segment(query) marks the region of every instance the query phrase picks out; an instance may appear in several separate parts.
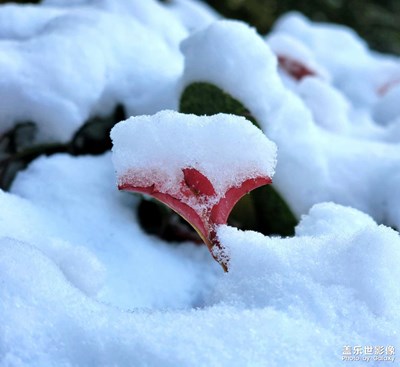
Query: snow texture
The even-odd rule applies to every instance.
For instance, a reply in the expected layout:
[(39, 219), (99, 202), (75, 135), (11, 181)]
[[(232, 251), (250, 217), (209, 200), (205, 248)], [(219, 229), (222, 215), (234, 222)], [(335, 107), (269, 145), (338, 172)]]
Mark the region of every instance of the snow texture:
[[(0, 359), (3, 366), (106, 365), (164, 366), (185, 365), (196, 366), (211, 365), (238, 366), (247, 365), (296, 366), (300, 363), (312, 366), (338, 366), (343, 346), (350, 342), (389, 345), (398, 345), (399, 312), (398, 263), (400, 259), (400, 237), (393, 230), (375, 224), (370, 217), (353, 209), (324, 203), (313, 208), (296, 229), (296, 237), (291, 239), (269, 238), (253, 232), (242, 232), (224, 225), (217, 232), (231, 255), (230, 271), (227, 275), (216, 269), (205, 247), (170, 247), (142, 234), (131, 219), (132, 196), (112, 190), (112, 173), (109, 155), (97, 158), (73, 158), (61, 155), (39, 160), (18, 178), (11, 194), (1, 194), (1, 205), (10, 214), (1, 216), (3, 238), (0, 247), (0, 326)], [(85, 272), (84, 279), (71, 277), (61, 259), (78, 273)], [(24, 230), (14, 229), (26, 218)], [(290, 346), (290, 350), (281, 350), (282, 346)], [(79, 257), (80, 246), (85, 246)], [(188, 309), (196, 305), (203, 308)]]
[(11, 237), (35, 246), (59, 266), (65, 277), (77, 288), (92, 295), (97, 295), (99, 300), (126, 309), (145, 307), (176, 308), (190, 304), (197, 271), (201, 273), (201, 262), (197, 265), (192, 263), (184, 254), (178, 255), (180, 251), (142, 233), (135, 219), (136, 200), (129, 195), (117, 192), (110, 154), (100, 158), (91, 157), (75, 159), (63, 155), (39, 159), (26, 171), (20, 174), (13, 186), (13, 194), (1, 193), (0, 233), (5, 237)]
[(188, 168), (194, 168), (204, 175), (210, 182), (216, 191), (217, 199), (222, 197), (230, 187), (239, 187), (245, 180), (260, 177), (273, 177), (276, 160), (276, 146), (256, 127), (244, 118), (233, 115), (220, 114), (212, 116), (201, 116), (182, 114), (172, 111), (162, 111), (152, 116), (138, 116), (119, 123), (113, 128), (111, 135), (113, 142), (113, 161), (120, 183), (133, 181), (135, 186), (142, 187), (151, 187), (154, 183), (158, 192), (179, 194), (180, 182), (184, 180), (183, 169)]
[[(124, 106), (128, 114), (154, 113), (161, 107), (176, 108), (176, 98), (172, 92), (168, 93), (180, 73), (182, 65), (181, 57), (173, 45), (168, 45), (165, 39), (148, 26), (142, 25), (144, 14), (135, 15), (135, 2), (106, 2), (113, 10), (108, 11), (99, 6), (62, 8), (9, 5), (0, 8), (0, 18), (14, 19), (0, 24), (0, 66), (2, 73), (0, 80), (0, 135), (19, 122), (34, 121), (39, 127), (38, 141), (68, 141), (76, 130), (91, 116), (109, 114), (118, 103)], [(176, 18), (168, 13), (175, 22), (168, 24), (169, 31), (161, 33), (168, 35), (179, 25), (182, 29), (181, 39), (187, 34)], [(149, 7), (136, 5), (147, 14), (160, 14)], [(157, 19), (150, 18), (150, 24), (157, 23)]]
[(285, 15), (276, 22), (273, 33), (288, 35), (296, 39), (307, 47), (312, 50), (316, 61), (324, 66), (333, 79), (333, 84), (342, 90), (353, 102), (355, 106), (364, 108), (371, 104), (376, 102), (379, 97), (376, 92), (387, 84), (400, 78), (400, 65), (397, 57), (375, 53), (369, 50), (366, 42), (357, 35), (355, 31), (345, 26), (325, 23), (313, 23), (301, 14), (293, 12)]

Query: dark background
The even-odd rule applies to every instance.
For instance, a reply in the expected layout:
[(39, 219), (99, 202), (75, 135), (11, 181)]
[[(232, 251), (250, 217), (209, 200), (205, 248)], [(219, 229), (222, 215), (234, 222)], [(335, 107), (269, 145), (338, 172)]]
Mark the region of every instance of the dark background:
[(296, 10), (301, 12), (311, 19), (317, 21), (327, 21), (346, 25), (352, 28), (369, 43), (370, 47), (379, 51), (400, 54), (400, 0), (381, 0), (377, 1), (365, 0), (205, 0), (226, 17), (242, 19), (253, 25), (263, 34), (267, 33), (280, 15), (291, 10)]
[[(369, 43), (370, 47), (378, 51), (394, 53), (400, 56), (400, 0), (204, 0), (227, 18), (241, 19), (256, 27), (261, 34), (267, 33), (280, 15), (291, 10), (298, 10), (314, 21), (327, 21), (347, 25), (357, 31), (359, 35)], [(40, 1), (15, 0), (14, 2), (23, 3), (36, 3)], [(0, 4), (11, 1), (0, 0)]]

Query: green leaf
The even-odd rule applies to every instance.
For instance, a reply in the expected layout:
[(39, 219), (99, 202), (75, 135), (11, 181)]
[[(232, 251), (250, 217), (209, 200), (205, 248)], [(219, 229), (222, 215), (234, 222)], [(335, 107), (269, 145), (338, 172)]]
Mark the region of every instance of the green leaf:
[(212, 115), (222, 113), (232, 114), (245, 117), (248, 120), (252, 122), (255, 126), (260, 127), (248, 109), (243, 104), (226, 93), (219, 88), (209, 83), (197, 82), (188, 86), (183, 93), (180, 100), (180, 112), (189, 114), (202, 115)]
[(251, 193), (253, 199), (257, 220), (257, 230), (266, 235), (294, 236), (294, 229), (298, 222), (292, 211), (278, 191), (273, 185), (267, 185), (255, 190)]

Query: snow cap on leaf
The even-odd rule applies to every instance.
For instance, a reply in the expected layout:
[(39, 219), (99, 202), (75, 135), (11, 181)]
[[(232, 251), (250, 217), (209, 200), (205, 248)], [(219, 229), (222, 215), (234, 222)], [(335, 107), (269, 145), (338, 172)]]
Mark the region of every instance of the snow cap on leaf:
[(245, 118), (233, 115), (221, 114), (210, 116), (189, 115), (167, 110), (151, 116), (138, 116), (119, 123), (113, 128), (111, 135), (113, 142), (113, 161), (118, 177), (118, 185), (120, 189), (145, 193), (154, 197), (168, 205), (190, 222), (210, 249), (215, 245), (213, 241), (216, 225), (226, 223), (229, 213), (240, 198), (253, 189), (271, 182), (276, 161), (276, 146), (261, 131)]

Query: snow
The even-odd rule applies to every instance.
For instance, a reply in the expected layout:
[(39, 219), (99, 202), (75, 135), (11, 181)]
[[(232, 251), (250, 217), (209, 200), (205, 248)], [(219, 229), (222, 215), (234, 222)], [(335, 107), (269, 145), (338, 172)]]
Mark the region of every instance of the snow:
[[(400, 346), (400, 290), (399, 285), (400, 240), (398, 232), (388, 227), (400, 228), (400, 113), (398, 105), (400, 70), (399, 57), (374, 53), (354, 31), (342, 26), (312, 22), (298, 12), (283, 15), (269, 35), (261, 36), (245, 23), (223, 20), (199, 0), (175, 0), (166, 4), (152, 0), (45, 0), (39, 5), (0, 5), (0, 136), (22, 121), (34, 121), (39, 129), (36, 143), (67, 142), (89, 117), (109, 115), (119, 103), (131, 117), (115, 126), (112, 136), (117, 145), (113, 154), (74, 157), (65, 153), (39, 158), (18, 174), (9, 192), (0, 191), (0, 365), (5, 367), (94, 366), (339, 366), (344, 345)], [(239, 178), (261, 174), (272, 175), (277, 162), (274, 185), (300, 220), (293, 238), (267, 237), (257, 233), (220, 225), (216, 231), (224, 252), (230, 256), (228, 273), (224, 274), (203, 245), (168, 243), (143, 232), (137, 219), (138, 196), (116, 190), (118, 178), (131, 169), (161, 172), (174, 178), (186, 166), (195, 167), (209, 178), (221, 194)], [(213, 83), (243, 103), (262, 127), (263, 133), (243, 118), (228, 115), (200, 116), (178, 114), (179, 97), (185, 87), (197, 81)], [(277, 63), (280, 54), (311, 67), (316, 74), (295, 81)]]
[(171, 12), (175, 14), (182, 23), (187, 29), (190, 32), (196, 31), (209, 25), (213, 22), (221, 18), (221, 17), (217, 12), (204, 2), (196, 0), (174, 0), (168, 2), (166, 4)]
[[(307, 77), (299, 83), (298, 90), (299, 95), (310, 110), (313, 116), (315, 123), (329, 131), (335, 132), (341, 134), (346, 134), (346, 129), (349, 129), (349, 124), (350, 104), (341, 93), (333, 88), (328, 84), (318, 78), (312, 77)], [(321, 110), (321, 106), (327, 107)]]
[(324, 79), (330, 80), (330, 77), (328, 73), (322, 66), (317, 63), (313, 54), (311, 50), (306, 45), (290, 35), (282, 32), (282, 33), (271, 34), (271, 35), (266, 37), (266, 41), (273, 52), (278, 58), (280, 57), (291, 60), (294, 60), (305, 66), (312, 72), (320, 77)]
[[(256, 31), (243, 23), (236, 21), (228, 21), (224, 20), (212, 24), (205, 29), (194, 33), (182, 42), (181, 49), (185, 59), (185, 64), (181, 82), (182, 88), (194, 82), (207, 82), (217, 85), (223, 90), (229, 92), (240, 101), (248, 102), (246, 106), (257, 119), (259, 113), (264, 113), (265, 107), (263, 100), (271, 104), (277, 103), (284, 92), (280, 87), (280, 81), (276, 71), (276, 59), (261, 37), (257, 36)], [(265, 79), (269, 77), (268, 88), (260, 88), (260, 81)]]
[[(296, 236), (292, 238), (266, 237), (258, 233), (242, 232), (233, 227), (223, 226), (218, 231), (219, 238), (231, 253), (230, 274), (217, 290), (218, 298), (232, 298), (237, 302), (254, 307), (262, 307), (271, 306), (314, 318), (326, 327), (334, 327), (349, 320), (340, 320), (344, 313), (351, 312), (350, 320), (364, 329), (369, 326), (357, 321), (359, 317), (366, 317), (367, 313), (371, 319), (371, 326), (376, 316), (394, 321), (392, 333), (399, 327), (399, 303), (400, 291), (394, 280), (400, 274), (394, 274), (400, 254), (400, 239), (398, 233), (387, 227), (379, 226), (368, 216), (351, 208), (339, 206), (332, 203), (324, 203), (313, 207), (308, 215), (304, 217), (296, 229)], [(384, 335), (388, 330), (370, 329), (370, 335), (364, 335), (365, 339), (375, 338), (380, 332)], [(359, 315), (360, 309), (365, 309), (366, 314)], [(331, 299), (342, 300), (337, 303)], [(344, 308), (346, 298), (348, 303)], [(373, 266), (374, 272), (369, 271)]]
[(352, 101), (356, 107), (364, 108), (377, 101), (377, 91), (388, 83), (399, 78), (400, 74), (400, 66), (398, 57), (378, 54), (370, 51), (366, 42), (358, 36), (354, 30), (345, 26), (326, 23), (313, 23), (301, 14), (293, 12), (284, 15), (275, 24), (273, 33), (290, 36), (313, 51), (316, 62), (323, 65), (333, 79), (333, 84), (341, 89)]
[[(131, 252), (138, 252), (137, 246), (152, 252), (152, 256), (140, 256), (136, 261), (125, 253), (125, 258), (113, 263), (108, 261), (106, 271), (118, 270), (121, 278), (129, 276), (124, 263), (135, 273), (135, 268), (152, 267), (158, 274), (157, 279), (137, 274), (130, 280), (140, 288), (140, 278), (151, 288), (164, 279), (164, 292), (151, 291), (160, 299), (183, 297), (185, 288), (181, 283), (178, 293), (173, 292), (180, 279), (171, 279), (171, 273), (183, 270), (180, 281), (187, 282), (200, 260), (204, 263), (196, 278), (210, 291), (203, 294), (203, 308), (196, 309), (159, 310), (160, 305), (152, 305), (156, 309), (115, 307), (115, 294), (96, 302), (96, 297), (88, 297), (60, 268), (53, 258), (31, 242), (8, 238), (1, 239), (0, 269), (2, 282), (0, 286), (0, 322), (8, 331), (0, 338), (2, 364), (6, 366), (96, 365), (188, 365), (199, 366), (207, 364), (240, 366), (244, 364), (296, 365), (300, 362), (319, 367), (322, 359), (325, 366), (336, 366), (340, 357), (343, 344), (349, 343), (398, 344), (399, 310), (399, 297), (397, 264), (400, 259), (399, 235), (391, 229), (377, 225), (368, 216), (353, 209), (330, 204), (320, 204), (304, 217), (296, 231), (297, 237), (288, 239), (270, 238), (224, 226), (218, 230), (218, 234), (231, 253), (231, 269), (228, 274), (216, 273), (207, 257), (191, 255), (190, 265), (184, 269), (182, 252), (159, 244), (151, 251), (152, 242), (144, 237), (130, 244)], [(79, 159), (58, 156), (36, 164), (41, 166), (65, 158), (77, 169), (84, 162), (95, 168), (94, 159)], [(85, 188), (93, 217), (104, 215), (96, 193)], [(108, 246), (107, 257), (120, 250), (121, 244), (118, 240), (93, 250), (99, 258)], [(145, 293), (130, 292), (115, 282), (116, 287), (134, 302), (136, 298), (145, 298)], [(97, 228), (100, 237), (117, 229), (110, 225), (106, 228)], [(170, 262), (169, 279), (162, 278), (165, 264)], [(31, 190), (31, 203), (43, 209)], [(84, 231), (78, 219), (73, 232)], [(81, 189), (89, 183), (79, 174)], [(157, 252), (164, 252), (162, 261), (157, 263)], [(55, 184), (49, 191), (55, 198), (57, 189)], [(68, 212), (74, 204), (71, 199), (65, 206)], [(99, 163), (110, 159), (106, 156), (97, 159)], [(289, 345), (291, 353), (281, 348)], [(121, 217), (120, 210), (112, 213)], [(198, 255), (205, 248), (197, 248)], [(48, 226), (52, 224), (48, 216)]]
[(400, 85), (396, 84), (389, 89), (375, 105), (372, 113), (375, 120), (384, 125), (393, 124), (398, 124), (398, 121), (396, 121), (400, 115), (400, 110), (399, 106), (397, 102), (399, 100), (400, 92)]
[[(15, 26), (11, 24), (9, 29), (5, 24), (0, 30), (7, 38), (0, 40), (0, 65), (3, 72), (0, 81), (0, 118), (2, 122), (0, 133), (4, 132), (17, 123), (27, 121), (34, 121), (39, 127), (38, 141), (68, 141), (76, 130), (91, 116), (110, 114), (118, 103), (124, 106), (128, 114), (155, 113), (161, 106), (175, 108), (177, 98), (172, 92), (167, 93), (174, 85), (182, 67), (181, 56), (175, 51), (154, 31), (144, 26), (126, 8), (126, 13), (108, 12), (101, 9), (82, 7), (73, 7), (61, 10), (51, 7), (43, 7), (34, 11), (29, 7), (20, 7), (16, 17), (17, 24), (22, 24), (31, 14), (33, 20), (24, 38), (14, 32)], [(0, 16), (12, 16), (12, 7), (1, 7)]]
[[(160, 192), (179, 193), (180, 183), (184, 178), (182, 170), (186, 168), (195, 168), (207, 178), (215, 189), (218, 198), (222, 197), (229, 188), (239, 186), (244, 180), (260, 177), (273, 177), (276, 160), (276, 146), (256, 127), (244, 118), (233, 115), (220, 114), (212, 116), (201, 116), (182, 114), (172, 111), (162, 111), (152, 116), (141, 116), (133, 117), (116, 125), (111, 132), (113, 143), (113, 161), (120, 183), (129, 180), (134, 180), (135, 186), (144, 187), (155, 185)], [(176, 139), (181, 134), (185, 139)], [(229, 165), (229, 172), (223, 169)]]
[[(92, 293), (96, 291), (99, 300), (127, 309), (138, 307), (180, 307), (190, 303), (191, 297), (199, 297), (195, 294), (191, 295), (193, 283), (197, 283), (196, 274), (202, 268), (201, 261), (197, 266), (184, 255), (173, 254), (181, 251), (145, 235), (136, 222), (134, 211), (136, 200), (129, 195), (118, 193), (115, 187), (115, 182), (110, 154), (100, 158), (91, 157), (75, 159), (62, 155), (39, 159), (17, 178), (13, 186), (13, 195), (2, 193), (2, 210), (0, 223), (2, 236), (12, 237), (37, 247), (58, 264), (69, 281), (81, 290)], [(19, 230), (21, 223), (25, 223), (23, 230)], [(81, 172), (86, 172), (86, 177), (81, 177)], [(147, 279), (138, 283), (139, 279)], [(85, 270), (82, 275), (80, 270)]]

